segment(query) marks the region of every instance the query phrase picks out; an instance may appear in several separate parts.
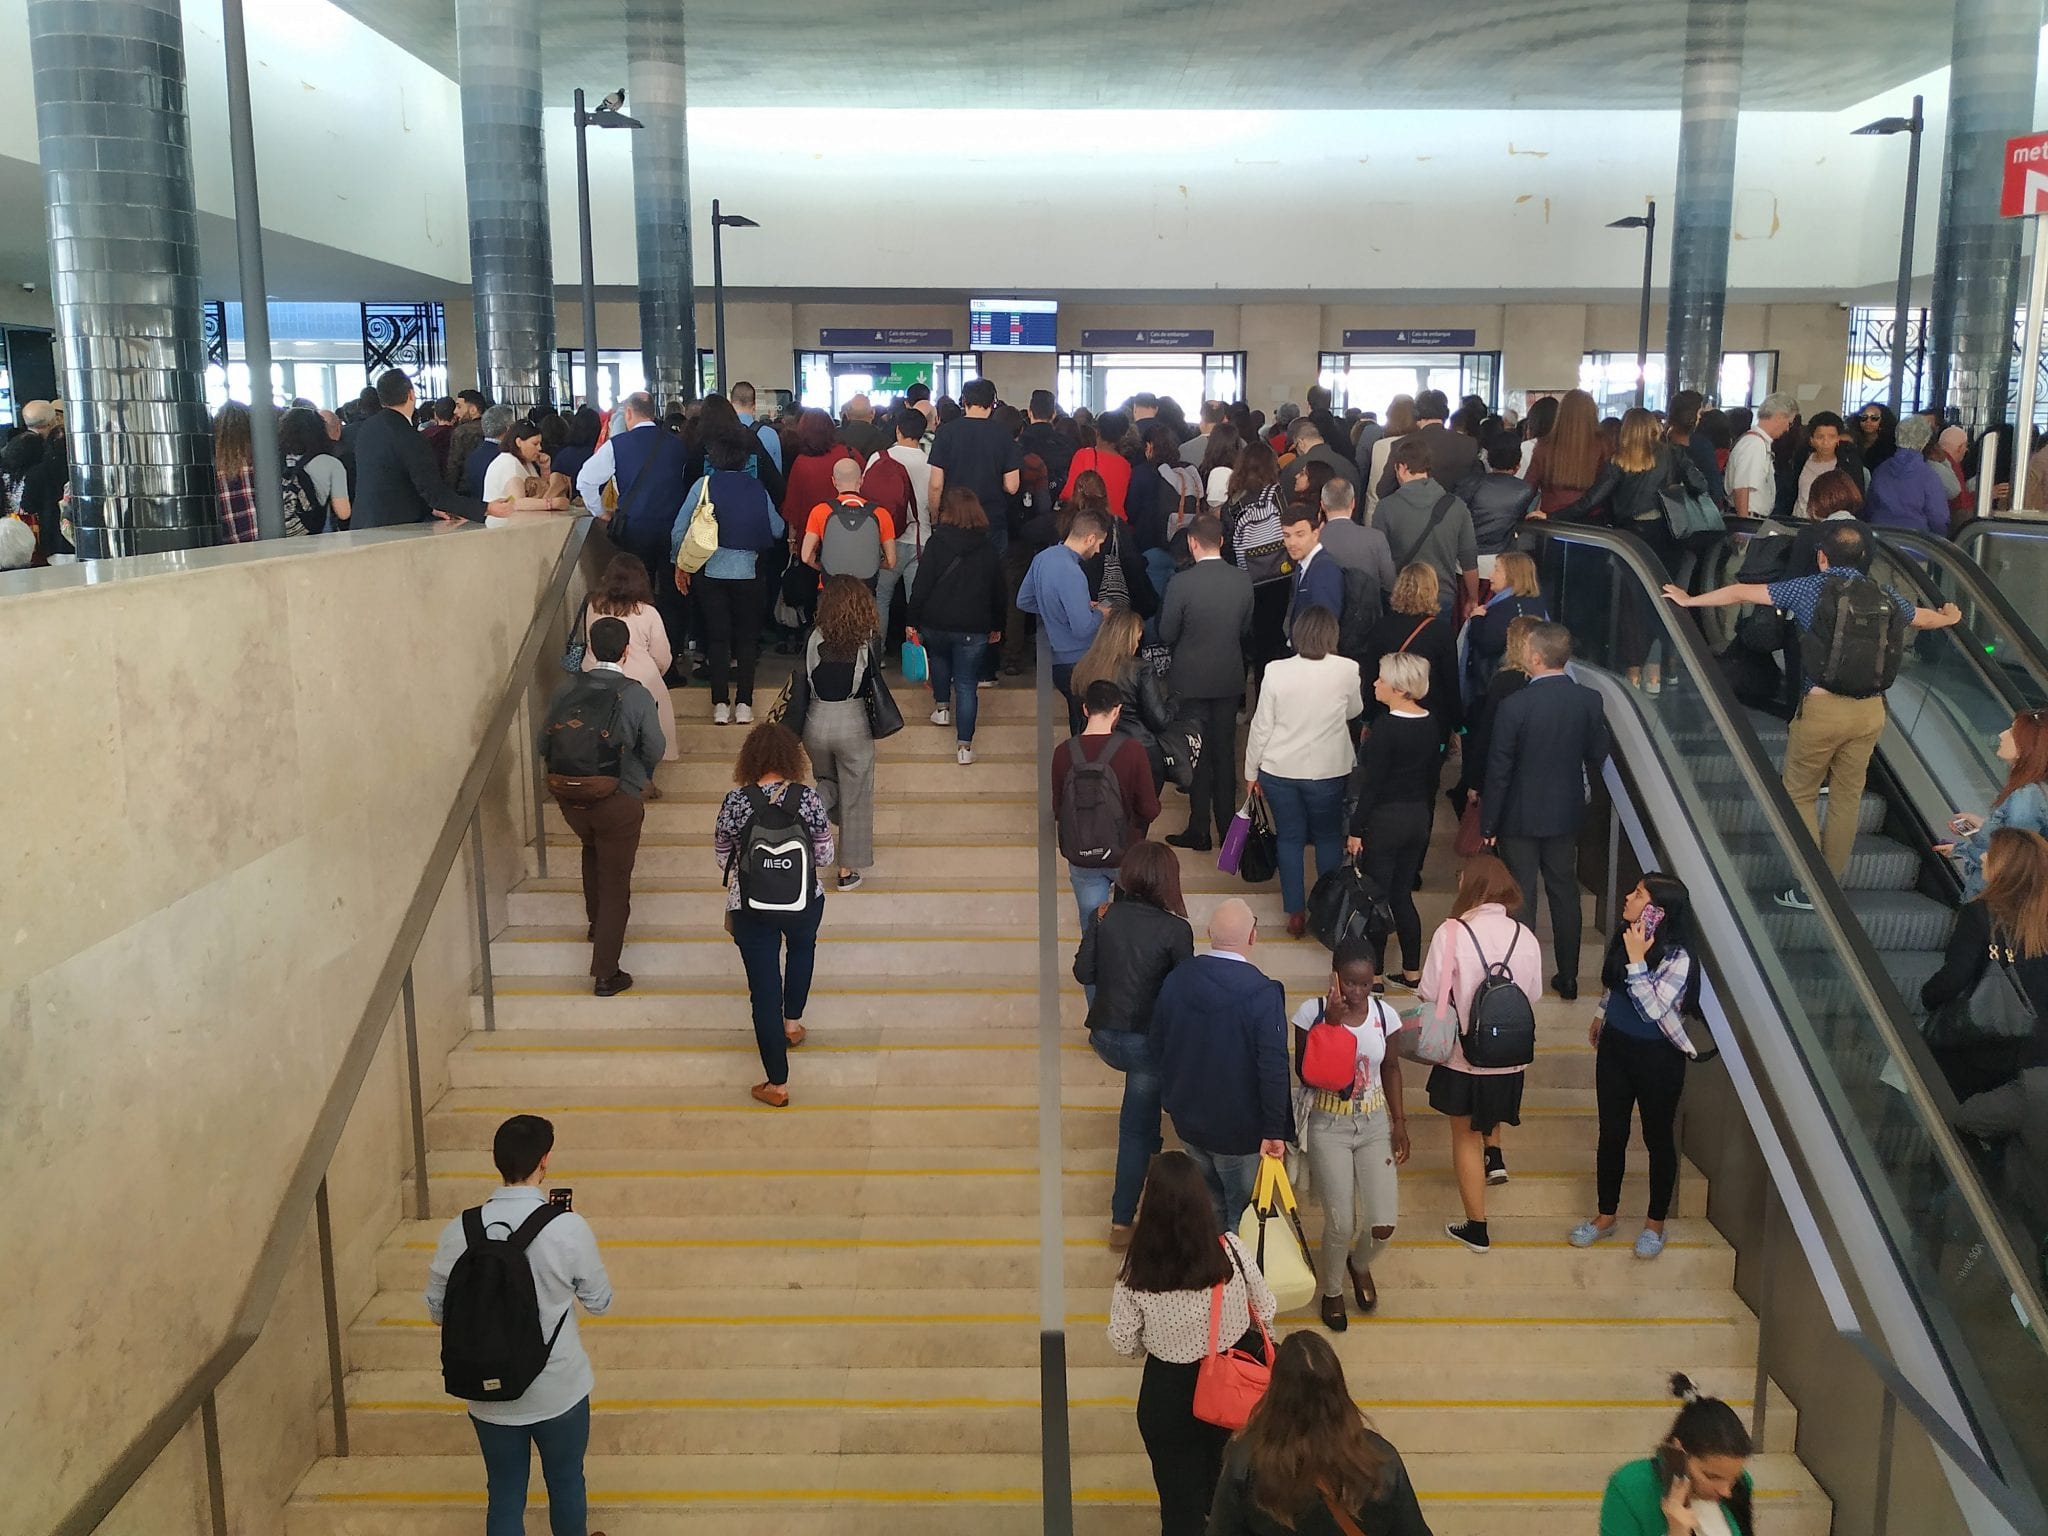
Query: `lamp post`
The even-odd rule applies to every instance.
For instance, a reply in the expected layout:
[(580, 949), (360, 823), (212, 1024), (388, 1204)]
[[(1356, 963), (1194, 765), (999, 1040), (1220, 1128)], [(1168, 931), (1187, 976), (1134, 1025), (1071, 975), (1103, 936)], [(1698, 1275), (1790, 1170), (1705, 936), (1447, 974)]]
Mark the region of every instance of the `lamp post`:
[(1656, 202), (1649, 199), (1645, 215), (1627, 217), (1610, 222), (1607, 227), (1618, 229), (1642, 229), (1645, 234), (1644, 259), (1639, 318), (1639, 338), (1635, 403), (1639, 409), (1645, 406), (1646, 394), (1654, 249), (1656, 225)]
[(723, 214), (720, 200), (713, 199), (714, 312), (716, 386), (721, 395), (728, 392), (725, 315), (722, 268), (722, 231), (724, 227), (757, 228), (759, 222), (744, 216)]
[[(586, 136), (588, 126), (612, 129), (638, 129), (644, 125), (620, 111), (627, 94), (623, 86), (604, 99), (594, 111), (586, 111), (584, 90), (578, 88), (574, 93), (582, 294), (583, 351), (586, 374), (586, 402), (595, 406), (597, 342), (593, 244)], [(573, 408), (574, 392), (573, 368), (568, 384)]]
[(1853, 131), (1858, 136), (1890, 136), (1904, 132), (1910, 136), (1900, 254), (1894, 309), (1895, 314), (1888, 401), (1895, 420), (1901, 413), (1916, 217), (1920, 154), (1924, 130), (1923, 97), (1914, 96), (1910, 117), (1887, 117)]

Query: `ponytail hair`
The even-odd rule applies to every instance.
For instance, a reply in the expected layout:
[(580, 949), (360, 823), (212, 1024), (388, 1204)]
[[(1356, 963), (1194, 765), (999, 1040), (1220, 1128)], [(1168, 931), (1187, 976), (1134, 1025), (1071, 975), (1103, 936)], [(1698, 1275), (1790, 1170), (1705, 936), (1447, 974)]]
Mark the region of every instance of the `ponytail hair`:
[[(1653, 1455), (1661, 1490), (1675, 1479), (1687, 1476), (1686, 1457), (1724, 1456), (1746, 1461), (1753, 1453), (1751, 1438), (1741, 1419), (1725, 1401), (1704, 1393), (1683, 1373), (1674, 1373), (1669, 1380), (1670, 1394), (1684, 1403), (1664, 1442)], [(1735, 1523), (1736, 1536), (1755, 1536), (1752, 1484), (1746, 1475), (1736, 1482), (1726, 1503)]]

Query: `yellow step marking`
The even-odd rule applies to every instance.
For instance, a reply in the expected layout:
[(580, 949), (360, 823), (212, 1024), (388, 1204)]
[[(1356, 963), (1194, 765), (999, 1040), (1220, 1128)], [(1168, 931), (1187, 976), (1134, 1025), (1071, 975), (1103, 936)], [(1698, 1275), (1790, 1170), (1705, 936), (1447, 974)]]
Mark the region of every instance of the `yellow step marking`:
[[(1039, 1170), (1034, 1166), (975, 1169), (888, 1168), (820, 1169), (655, 1169), (621, 1170), (590, 1169), (579, 1167), (560, 1170), (567, 1177), (570, 1173), (583, 1178), (645, 1179), (649, 1178), (716, 1179), (747, 1178), (912, 1178), (985, 1178), (1035, 1176)], [(496, 1177), (495, 1171), (471, 1169), (434, 1171), (428, 1177), (439, 1179), (472, 1179)], [(1093, 1175), (1092, 1169), (1077, 1172)], [(1100, 1176), (1110, 1176), (1106, 1169)]]
[[(910, 1239), (793, 1237), (789, 1238), (687, 1238), (605, 1239), (604, 1249), (667, 1250), (716, 1249), (769, 1249), (793, 1253), (808, 1250), (854, 1251), (866, 1248), (888, 1251), (940, 1249), (1038, 1248), (1038, 1238), (975, 1237)], [(1585, 1252), (1564, 1240), (1495, 1240), (1491, 1246), (1503, 1249)], [(1463, 1245), (1449, 1239), (1417, 1239), (1401, 1242), (1402, 1247), (1440, 1251), (1463, 1250)], [(1066, 1238), (1063, 1245), (1068, 1249), (1108, 1251), (1106, 1238)], [(1665, 1250), (1708, 1250), (1716, 1246), (1704, 1241), (1671, 1240)], [(399, 1245), (406, 1251), (435, 1251), (439, 1244), (419, 1239)], [(1618, 1247), (1608, 1249), (1609, 1254), (1622, 1254), (1629, 1250)]]
[[(704, 1105), (684, 1104), (637, 1105), (566, 1105), (490, 1106), (455, 1106), (431, 1110), (435, 1114), (508, 1115), (526, 1113), (547, 1115), (628, 1113), (719, 1114), (744, 1115), (758, 1113), (753, 1107), (733, 1104)], [(961, 1111), (981, 1113), (1000, 1112), (1035, 1115), (1040, 1108), (1036, 1103), (1020, 1104), (958, 1102), (942, 1104), (791, 1104), (783, 1117), (806, 1114), (916, 1114)], [(1062, 1105), (1065, 1113), (1096, 1115), (1120, 1114), (1120, 1106)]]
[[(580, 1319), (581, 1328), (700, 1327), (758, 1326), (787, 1328), (796, 1325), (857, 1326), (887, 1324), (930, 1326), (934, 1324), (1003, 1325), (1039, 1322), (1038, 1313), (985, 1313), (951, 1314), (927, 1312), (899, 1314), (790, 1314), (674, 1316), (622, 1316), (612, 1313)], [(1711, 1316), (1570, 1316), (1552, 1317), (1431, 1315), (1411, 1317), (1381, 1317), (1374, 1326), (1380, 1328), (1402, 1325), (1499, 1327), (1503, 1326), (1606, 1327), (1647, 1326), (1672, 1327), (1734, 1326), (1734, 1318)], [(377, 1320), (373, 1326), (436, 1330), (440, 1326), (427, 1317), (393, 1316)], [(1106, 1314), (1068, 1314), (1067, 1325), (1107, 1326)]]
[[(947, 987), (943, 989), (914, 989), (886, 984), (870, 987), (844, 983), (835, 985), (813, 985), (812, 996), (896, 996), (940, 999), (963, 996), (1036, 996), (1036, 987), (1009, 988), (997, 987)], [(681, 987), (652, 985), (637, 982), (633, 990), (637, 995), (665, 997), (737, 997), (750, 995), (744, 986)], [(589, 997), (588, 987), (572, 985), (548, 988), (536, 987), (501, 987), (496, 988), (497, 997)]]
[[(726, 1044), (612, 1044), (538, 1045), (475, 1041), (467, 1047), (474, 1052), (539, 1054), (630, 1053), (683, 1054), (740, 1053), (757, 1056), (758, 1048), (753, 1042)], [(979, 1042), (941, 1043), (880, 1043), (856, 1045), (808, 1044), (802, 1048), (802, 1055), (928, 1052), (1036, 1052), (1039, 1045), (1034, 1041), (1023, 1043)], [(1061, 1046), (1062, 1051), (1093, 1055), (1092, 1049), (1084, 1044), (1066, 1043)]]
[[(589, 1504), (607, 1509), (627, 1509), (658, 1504), (773, 1503), (1020, 1504), (1038, 1506), (1043, 1492), (1035, 1487), (956, 1490), (890, 1489), (798, 1489), (775, 1487), (762, 1489), (702, 1489), (609, 1491), (593, 1487), (588, 1494)], [(312, 1503), (483, 1507), (488, 1499), (484, 1490), (436, 1491), (339, 1491), (296, 1495)], [(1420, 1502), (1443, 1504), (1470, 1502), (1561, 1502), (1596, 1506), (1604, 1495), (1597, 1490), (1419, 1490)], [(1074, 1490), (1075, 1503), (1092, 1505), (1154, 1504), (1157, 1496), (1153, 1487)], [(1763, 1501), (1779, 1501), (1808, 1497), (1802, 1489), (1757, 1489), (1754, 1496)], [(529, 1498), (530, 1507), (547, 1508), (545, 1495), (537, 1489)]]
[[(822, 944), (869, 945), (879, 942), (894, 944), (992, 943), (1038, 944), (1038, 934), (971, 934), (891, 931), (821, 933), (818, 942)], [(731, 944), (730, 937), (721, 933), (707, 933), (699, 935), (634, 935), (630, 942), (637, 944)], [(588, 941), (576, 939), (570, 930), (560, 934), (544, 935), (498, 935), (493, 942), (518, 944), (573, 943), (584, 945)]]
[[(1036, 1410), (1042, 1405), (1038, 1397), (845, 1398), (843, 1397), (691, 1397), (594, 1400), (594, 1413), (744, 1409), (813, 1411), (840, 1408), (881, 1411)], [(1360, 1411), (1498, 1410), (1581, 1411), (1628, 1410), (1663, 1411), (1672, 1399), (1666, 1397), (1647, 1399), (1355, 1399)], [(452, 1416), (469, 1412), (466, 1402), (443, 1398), (427, 1400), (349, 1400), (350, 1409), (373, 1412), (431, 1412)], [(1134, 1408), (1136, 1394), (1117, 1396), (1072, 1397), (1068, 1401), (1071, 1408)], [(1752, 1399), (1724, 1399), (1732, 1408), (1752, 1407)]]

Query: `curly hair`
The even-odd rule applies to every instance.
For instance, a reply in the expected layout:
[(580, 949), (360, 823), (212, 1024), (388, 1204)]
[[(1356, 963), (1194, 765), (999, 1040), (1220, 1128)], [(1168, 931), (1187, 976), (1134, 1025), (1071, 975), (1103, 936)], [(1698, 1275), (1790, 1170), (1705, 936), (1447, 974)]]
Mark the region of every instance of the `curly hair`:
[(772, 775), (798, 784), (805, 780), (808, 764), (800, 738), (779, 722), (765, 722), (755, 726), (743, 740), (735, 765), (734, 782), (736, 786), (750, 786)]
[(1403, 568), (1399, 574), (1389, 601), (1390, 611), (1414, 616), (1435, 615), (1439, 612), (1440, 576), (1433, 566), (1418, 562)]
[(838, 575), (826, 579), (819, 600), (815, 623), (823, 654), (839, 660), (849, 660), (873, 643), (881, 627), (874, 599), (865, 582), (852, 576)]

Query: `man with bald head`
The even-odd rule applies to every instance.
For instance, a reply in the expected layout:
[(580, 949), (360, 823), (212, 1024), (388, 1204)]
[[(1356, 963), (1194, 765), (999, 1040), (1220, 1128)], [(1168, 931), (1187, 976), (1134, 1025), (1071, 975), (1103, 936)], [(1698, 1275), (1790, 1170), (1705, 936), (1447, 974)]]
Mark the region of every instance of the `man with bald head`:
[(894, 569), (897, 556), (895, 523), (888, 510), (865, 498), (859, 491), (864, 473), (861, 459), (840, 459), (832, 465), (834, 500), (814, 506), (807, 521), (799, 558), (827, 579), (836, 575), (850, 575), (865, 582), (873, 592), (881, 569)]
[(1287, 1060), (1287, 1023), (1284, 986), (1260, 972), (1252, 958), (1257, 942), (1257, 921), (1248, 903), (1233, 897), (1219, 904), (1208, 925), (1208, 950), (1177, 966), (1162, 985), (1151, 1026), (1161, 1066), (1162, 1103), (1187, 1151), (1202, 1169), (1223, 1227), (1230, 1231), (1250, 1200), (1261, 1155), (1280, 1157), (1294, 1137)]
[(61, 408), (49, 400), (32, 400), (22, 406), (20, 414), (21, 431), (0, 450), (0, 480), (4, 480), (8, 508), (24, 513), (36, 530), (36, 564), (46, 563), (52, 555), (72, 553), (72, 545), (63, 537), (61, 505), (68, 481), (68, 464)]

